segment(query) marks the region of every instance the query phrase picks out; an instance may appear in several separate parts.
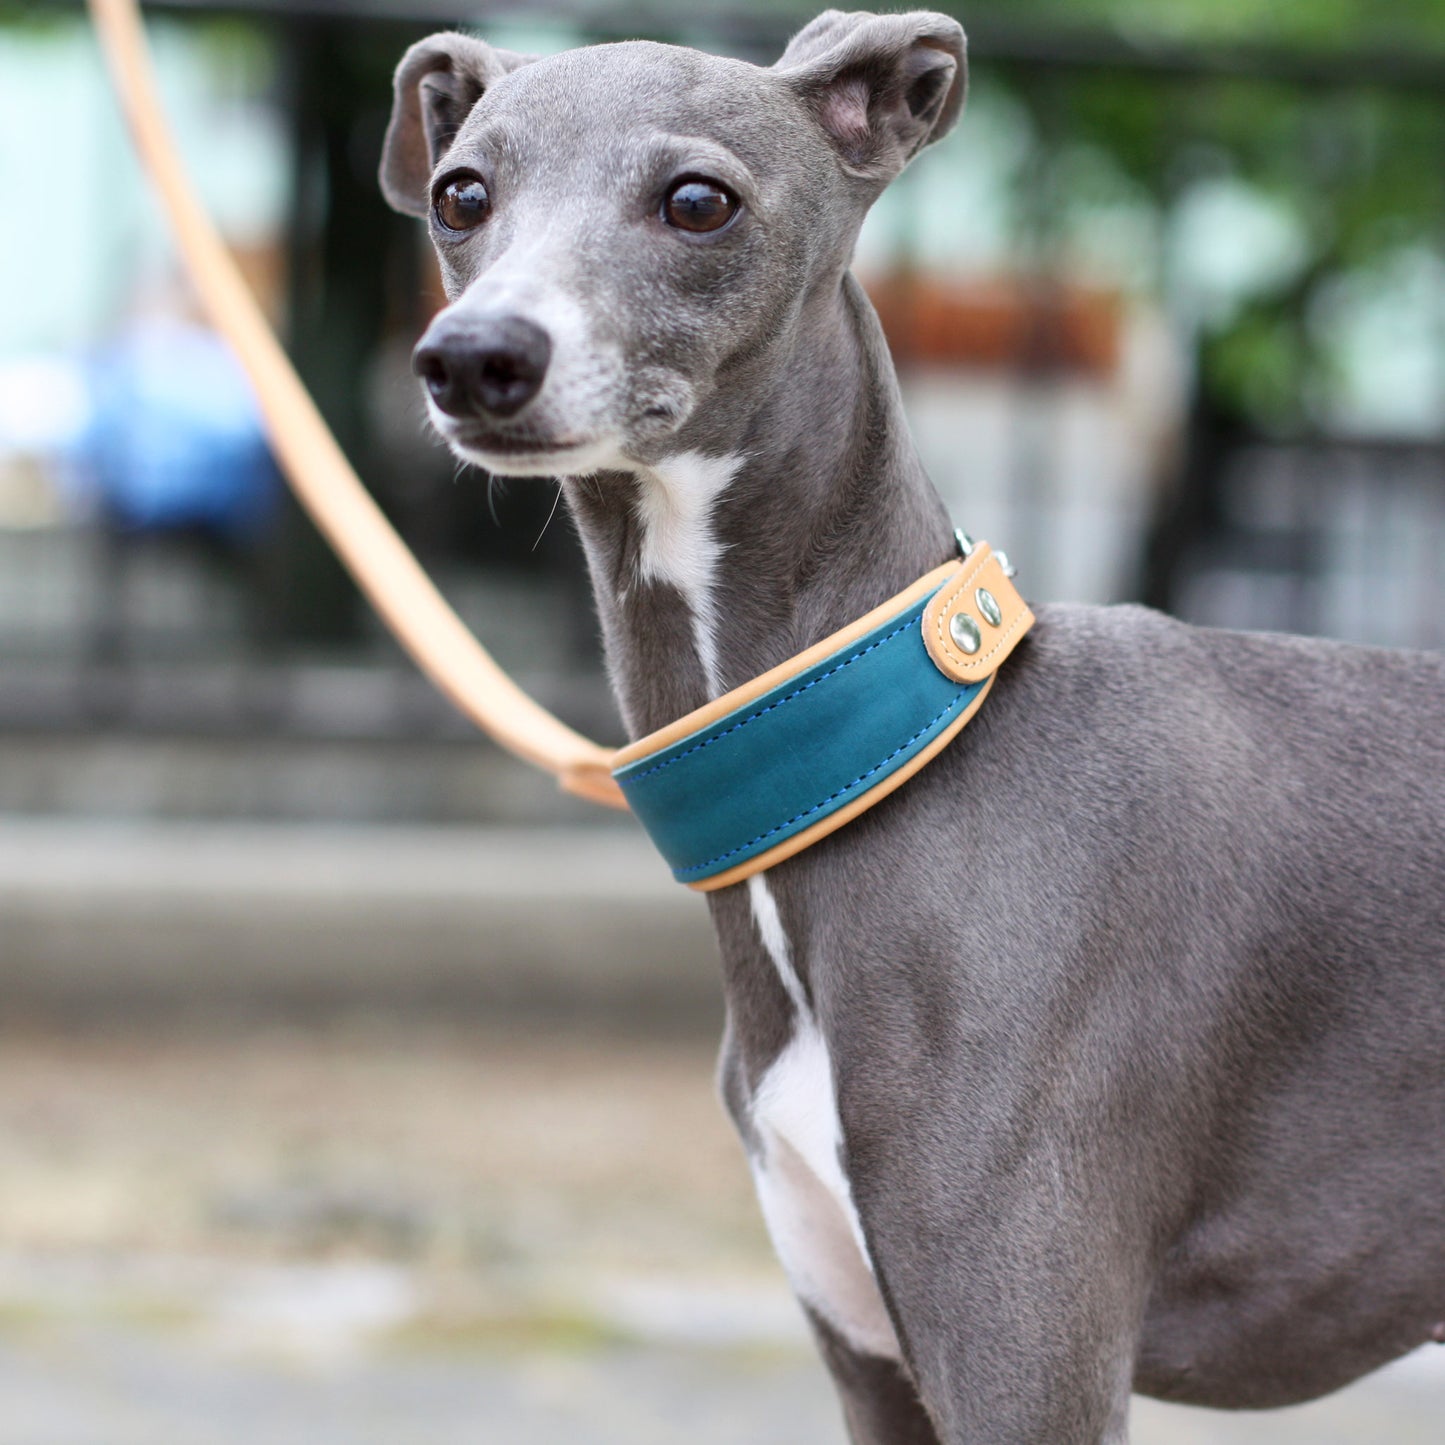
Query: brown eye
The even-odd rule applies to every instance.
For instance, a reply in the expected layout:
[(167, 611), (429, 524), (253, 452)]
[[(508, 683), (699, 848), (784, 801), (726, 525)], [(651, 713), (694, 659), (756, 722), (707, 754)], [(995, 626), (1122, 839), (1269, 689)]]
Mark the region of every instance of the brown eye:
[(740, 208), (738, 200), (714, 181), (685, 180), (673, 187), (664, 201), (662, 215), (666, 223), (676, 228), (692, 232), (716, 231), (728, 223)]
[(490, 206), (486, 185), (477, 176), (458, 176), (449, 181), (437, 194), (434, 204), (435, 215), (440, 225), (449, 231), (464, 232), (475, 228), (488, 217)]

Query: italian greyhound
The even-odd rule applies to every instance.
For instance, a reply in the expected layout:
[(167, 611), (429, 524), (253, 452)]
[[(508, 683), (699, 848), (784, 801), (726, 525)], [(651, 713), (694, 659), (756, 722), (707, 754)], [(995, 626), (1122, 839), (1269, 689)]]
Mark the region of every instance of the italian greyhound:
[[(807, 851), (708, 898), (721, 948), (728, 1011), (720, 1075), (779, 1257), (810, 1319), (858, 1445), (1114, 1445), (1126, 1439), (1129, 1391), (1226, 1408), (1282, 1406), (1335, 1388), (1445, 1330), (1445, 660), (1320, 641), (1197, 630), (1138, 607), (1046, 606), (972, 725), (894, 795)], [(401, 60), (380, 177), (393, 206), (429, 221), (449, 300), (414, 352), (433, 424), (457, 456), (497, 474), (558, 476), (585, 547), (613, 683), (632, 737), (656, 729), (840, 629), (951, 556), (953, 527), (914, 453), (879, 323), (848, 267), (863, 215), (887, 183), (958, 118), (965, 92), (965, 37), (945, 16), (826, 13), (803, 29), (772, 68), (653, 43), (603, 44), (535, 60), (453, 33), (419, 42)]]

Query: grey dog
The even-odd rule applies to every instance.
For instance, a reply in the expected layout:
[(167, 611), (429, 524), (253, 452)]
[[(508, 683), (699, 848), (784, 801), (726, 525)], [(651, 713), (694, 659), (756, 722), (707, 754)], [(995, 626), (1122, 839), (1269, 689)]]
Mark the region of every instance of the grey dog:
[[(846, 828), (762, 875), (710, 895), (729, 1004), (720, 1075), (779, 1255), (814, 1327), (859, 1445), (1114, 1445), (1126, 1438), (1129, 1391), (1218, 1407), (1265, 1407), (1312, 1398), (1445, 1332), (1445, 670), (1439, 657), (1193, 629), (1137, 607), (1048, 606), (971, 726), (916, 778)], [(951, 556), (952, 525), (915, 456), (880, 327), (848, 267), (860, 221), (885, 184), (958, 118), (965, 90), (964, 34), (945, 16), (826, 13), (802, 30), (771, 69), (651, 42), (604, 45), (533, 60), (454, 33), (420, 42), (401, 61), (381, 175), (390, 202), (429, 221), (450, 299), (415, 351), (435, 426), (457, 455), (497, 473), (559, 476), (585, 547), (615, 689), (634, 738), (772, 667), (874, 607)]]

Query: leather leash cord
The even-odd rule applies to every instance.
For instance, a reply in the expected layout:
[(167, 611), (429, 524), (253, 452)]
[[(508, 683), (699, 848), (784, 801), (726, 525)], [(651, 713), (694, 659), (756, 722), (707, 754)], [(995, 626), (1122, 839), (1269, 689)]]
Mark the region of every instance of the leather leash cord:
[(254, 388), (273, 449), (294, 493), (396, 638), (435, 685), (500, 746), (557, 777), (563, 789), (598, 803), (624, 809), (628, 806), (610, 773), (613, 753), (567, 726), (518, 688), (450, 607), (357, 477), (305, 388), (189, 182), (159, 101), (137, 0), (87, 0), (137, 151), (159, 194), (188, 273), (214, 325), (232, 347)]

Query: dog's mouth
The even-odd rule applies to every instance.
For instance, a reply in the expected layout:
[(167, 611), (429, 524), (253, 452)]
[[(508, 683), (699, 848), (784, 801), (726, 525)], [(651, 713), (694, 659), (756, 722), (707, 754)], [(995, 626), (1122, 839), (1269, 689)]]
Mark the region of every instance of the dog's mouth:
[(591, 445), (591, 438), (567, 439), (502, 435), (485, 430), (456, 428), (449, 440), (460, 448), (474, 453), (505, 457), (564, 454)]
[(458, 456), (489, 471), (522, 475), (558, 475), (595, 468), (599, 463), (594, 459), (608, 448), (596, 437), (555, 437), (516, 432), (502, 432), (486, 426), (452, 421), (441, 429), (444, 439)]

